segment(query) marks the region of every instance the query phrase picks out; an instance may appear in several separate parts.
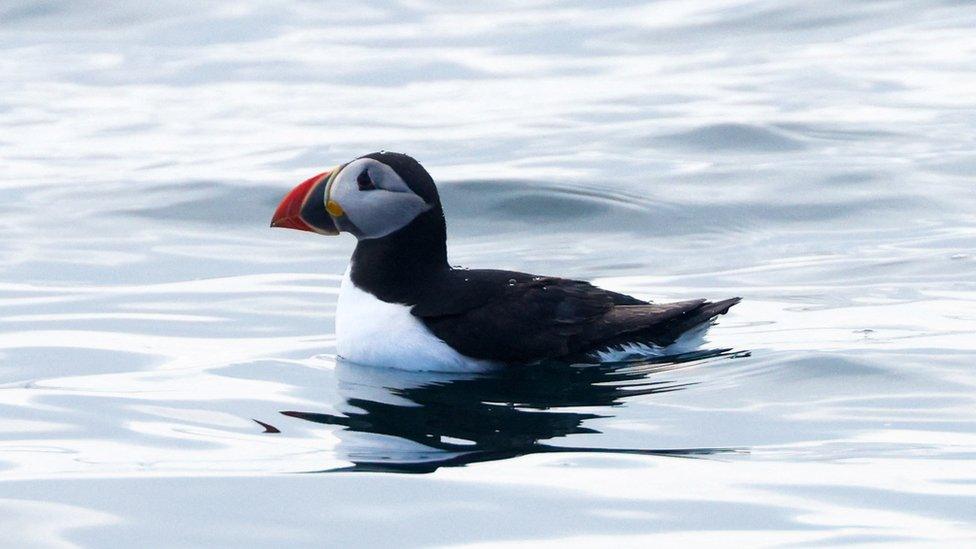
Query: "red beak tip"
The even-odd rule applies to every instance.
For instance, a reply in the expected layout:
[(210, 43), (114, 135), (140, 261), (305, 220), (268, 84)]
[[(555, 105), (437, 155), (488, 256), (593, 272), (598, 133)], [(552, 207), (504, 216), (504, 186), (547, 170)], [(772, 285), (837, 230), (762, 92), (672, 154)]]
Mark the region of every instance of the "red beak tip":
[(314, 232), (314, 229), (302, 220), (300, 216), (294, 215), (296, 216), (284, 217), (278, 217), (273, 220), (271, 224), (271, 228), (285, 228), (306, 231), (310, 231)]
[(330, 172), (324, 172), (303, 182), (287, 193), (277, 208), (271, 221), (270, 228), (287, 228), (306, 231), (316, 232), (301, 216), (302, 207), (307, 196), (316, 183), (320, 182), (324, 176), (328, 176)]

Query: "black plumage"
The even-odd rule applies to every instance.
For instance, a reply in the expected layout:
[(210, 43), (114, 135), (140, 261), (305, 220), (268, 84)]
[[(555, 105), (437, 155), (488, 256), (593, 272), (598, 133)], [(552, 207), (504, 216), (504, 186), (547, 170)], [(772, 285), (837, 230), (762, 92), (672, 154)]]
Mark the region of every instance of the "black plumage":
[(681, 333), (728, 310), (738, 299), (715, 303), (699, 300), (659, 305), (647, 303), (625, 295), (607, 291), (585, 282), (552, 277), (542, 277), (516, 272), (481, 270), (451, 270), (443, 275), (436, 287), (445, 291), (446, 299), (428, 299), (417, 303), (412, 310), (434, 334), (467, 356), (512, 362), (521, 362), (578, 355), (587, 351), (632, 342), (651, 343), (662, 346), (672, 343)]
[(474, 358), (510, 362), (527, 362), (579, 355), (588, 351), (633, 342), (668, 345), (686, 331), (725, 313), (739, 298), (713, 302), (698, 300), (664, 304), (653, 304), (622, 294), (601, 289), (586, 282), (503, 270), (472, 270), (452, 268), (447, 262), (446, 231), (442, 207), (433, 181), (420, 164), (407, 155), (383, 152), (366, 155), (390, 166), (431, 208), (397, 231), (381, 238), (360, 240), (353, 255), (351, 277), (355, 285), (384, 301), (411, 306), (411, 312), (422, 321), (431, 332), (462, 354)]

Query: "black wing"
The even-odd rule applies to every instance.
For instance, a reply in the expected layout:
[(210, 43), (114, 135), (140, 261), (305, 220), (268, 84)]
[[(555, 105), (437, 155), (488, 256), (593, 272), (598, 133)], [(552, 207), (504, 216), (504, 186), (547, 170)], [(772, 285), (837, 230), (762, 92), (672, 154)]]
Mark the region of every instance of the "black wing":
[(411, 310), (414, 315), (420, 317), (433, 333), (463, 354), (473, 357), (508, 362), (524, 362), (575, 354), (614, 340), (623, 334), (638, 333), (650, 340), (656, 335), (663, 339), (669, 336), (661, 328), (667, 325), (688, 327), (709, 320), (694, 312), (710, 312), (709, 303), (702, 300), (660, 305), (654, 305), (629, 296), (601, 289), (586, 282), (552, 277), (543, 277), (517, 272), (488, 270), (454, 270), (432, 286), (438, 295), (429, 295)]

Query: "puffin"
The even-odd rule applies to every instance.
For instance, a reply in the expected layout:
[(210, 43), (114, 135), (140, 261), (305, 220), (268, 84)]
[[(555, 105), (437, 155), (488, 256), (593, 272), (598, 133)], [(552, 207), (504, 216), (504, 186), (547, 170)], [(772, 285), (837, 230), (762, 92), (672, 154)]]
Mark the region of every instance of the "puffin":
[(307, 179), (286, 194), (272, 217), (271, 226), (331, 235), (347, 232), (358, 240), (340, 286), (335, 313), (336, 352), (339, 358), (359, 364), (425, 371), (478, 372), (496, 368), (550, 362), (604, 362), (644, 354), (658, 355), (685, 335), (702, 332), (741, 299), (737, 297), (713, 302), (699, 299), (667, 303), (654, 303), (595, 286), (585, 281), (496, 269), (469, 269), (452, 266), (448, 261), (446, 222), (438, 191), (430, 174), (416, 159), (401, 153), (382, 151), (364, 155)]

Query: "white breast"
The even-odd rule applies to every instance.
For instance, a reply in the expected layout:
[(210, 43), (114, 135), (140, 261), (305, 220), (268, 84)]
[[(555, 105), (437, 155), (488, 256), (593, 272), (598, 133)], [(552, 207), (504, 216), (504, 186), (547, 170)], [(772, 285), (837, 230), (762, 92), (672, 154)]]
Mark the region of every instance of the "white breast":
[(351, 280), (348, 268), (340, 285), (335, 321), (338, 354), (341, 358), (361, 364), (390, 367), (411, 370), (465, 372), (484, 371), (497, 365), (491, 361), (479, 360), (462, 355), (431, 333), (419, 319), (411, 314), (409, 306), (385, 302), (356, 287)]

